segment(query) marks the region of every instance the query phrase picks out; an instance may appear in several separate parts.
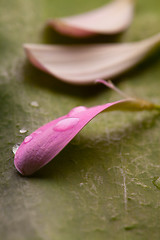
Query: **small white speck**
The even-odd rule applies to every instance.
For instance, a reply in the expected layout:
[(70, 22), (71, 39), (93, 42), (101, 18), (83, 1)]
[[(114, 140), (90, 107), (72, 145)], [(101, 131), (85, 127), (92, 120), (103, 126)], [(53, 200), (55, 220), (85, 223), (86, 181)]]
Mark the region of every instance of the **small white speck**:
[(27, 132), (28, 131), (24, 128), (20, 129), (19, 132), (23, 134)]
[(39, 105), (37, 101), (33, 101), (29, 104), (33, 107), (39, 107)]

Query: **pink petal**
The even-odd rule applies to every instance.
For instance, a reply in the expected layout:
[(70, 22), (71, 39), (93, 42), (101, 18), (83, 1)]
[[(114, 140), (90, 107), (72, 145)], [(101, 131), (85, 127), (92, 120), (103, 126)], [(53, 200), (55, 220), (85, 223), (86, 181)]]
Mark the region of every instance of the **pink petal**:
[(19, 172), (23, 175), (30, 175), (45, 165), (50, 161), (70, 142), (83, 127), (97, 115), (105, 110), (107, 111), (116, 110), (135, 110), (152, 109), (156, 107), (149, 103), (142, 100), (131, 99), (127, 99), (114, 102), (88, 108), (81, 106), (77, 107), (73, 109), (66, 115), (52, 121), (46, 124), (35, 131), (27, 137), (24, 140), (16, 152), (14, 162), (15, 166)]
[(62, 34), (74, 37), (87, 37), (96, 34), (116, 34), (121, 32), (125, 30), (130, 24), (132, 20), (134, 7), (133, 0), (116, 0), (97, 9), (89, 12), (74, 16), (73, 16), (51, 20), (47, 23), (54, 28)]

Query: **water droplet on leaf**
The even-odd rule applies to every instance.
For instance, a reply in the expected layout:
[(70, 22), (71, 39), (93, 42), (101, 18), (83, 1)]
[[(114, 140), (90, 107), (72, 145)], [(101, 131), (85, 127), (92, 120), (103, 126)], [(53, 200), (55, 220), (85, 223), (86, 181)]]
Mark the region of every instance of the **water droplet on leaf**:
[(31, 141), (32, 140), (32, 136), (28, 136), (24, 139), (24, 143), (27, 143)]
[(39, 105), (37, 101), (33, 101), (29, 104), (33, 107), (39, 107)]
[(60, 121), (55, 125), (54, 130), (57, 131), (65, 131), (70, 129), (76, 125), (77, 125), (78, 121), (79, 123), (79, 118), (67, 118), (65, 119), (64, 119)]
[(82, 187), (84, 184), (85, 183), (80, 183), (80, 187)]
[(21, 128), (19, 132), (23, 134), (27, 132), (28, 131), (24, 128), (22, 128), (22, 130)]
[(12, 147), (12, 151), (15, 155), (16, 153), (16, 152), (18, 149), (20, 145), (21, 144), (16, 144)]

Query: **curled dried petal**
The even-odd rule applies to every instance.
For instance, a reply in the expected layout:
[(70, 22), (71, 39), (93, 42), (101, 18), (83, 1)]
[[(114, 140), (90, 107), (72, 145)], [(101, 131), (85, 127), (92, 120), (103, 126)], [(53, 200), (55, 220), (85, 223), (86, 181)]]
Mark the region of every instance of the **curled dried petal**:
[(48, 24), (62, 34), (74, 37), (80, 37), (78, 38), (88, 37), (97, 34), (116, 34), (121, 32), (127, 29), (131, 22), (133, 17), (134, 5), (134, 1), (132, 0), (116, 0), (99, 8), (89, 12), (74, 16), (67, 17), (63, 18), (52, 19), (48, 21)]
[(103, 78), (107, 79), (112, 78), (126, 71), (138, 63), (154, 48), (160, 43), (160, 32), (158, 34), (147, 39), (137, 42), (130, 43), (110, 44), (103, 44), (81, 45), (72, 46), (60, 45), (49, 45), (27, 44), (24, 45), (25, 50), (28, 58), (33, 65), (46, 72), (51, 74), (64, 81), (73, 84), (77, 84), (81, 85), (90, 84), (94, 84), (95, 79), (99, 78)]

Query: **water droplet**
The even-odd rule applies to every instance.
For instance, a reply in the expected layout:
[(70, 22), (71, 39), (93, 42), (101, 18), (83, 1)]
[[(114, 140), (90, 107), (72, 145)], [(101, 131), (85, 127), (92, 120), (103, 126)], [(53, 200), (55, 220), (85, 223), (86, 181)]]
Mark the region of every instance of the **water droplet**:
[(28, 131), (24, 128), (22, 128), (22, 130), (21, 128), (19, 132), (23, 134), (27, 132)]
[(79, 123), (79, 118), (67, 118), (65, 119), (64, 119), (60, 121), (55, 125), (54, 130), (57, 131), (63, 131), (68, 130), (76, 125), (77, 125), (78, 121)]
[(153, 183), (160, 191), (160, 177), (157, 178), (157, 179), (153, 181)]
[(21, 144), (16, 144), (12, 147), (12, 151), (15, 155), (17, 151), (20, 145)]
[(69, 113), (68, 115), (70, 116), (74, 116), (78, 114), (87, 110), (88, 109), (84, 106), (80, 106), (73, 108)]
[(37, 130), (33, 133), (39, 134), (43, 132), (41, 130)]
[(85, 183), (80, 183), (80, 187), (82, 187), (84, 184)]
[(32, 140), (32, 136), (28, 136), (24, 139), (24, 143), (27, 143), (31, 141)]
[(39, 105), (37, 101), (33, 101), (29, 104), (33, 107), (39, 107)]

